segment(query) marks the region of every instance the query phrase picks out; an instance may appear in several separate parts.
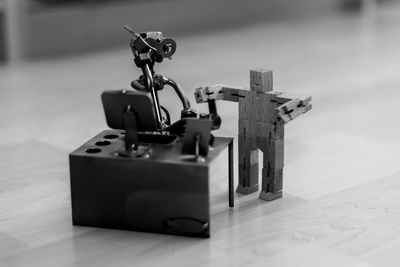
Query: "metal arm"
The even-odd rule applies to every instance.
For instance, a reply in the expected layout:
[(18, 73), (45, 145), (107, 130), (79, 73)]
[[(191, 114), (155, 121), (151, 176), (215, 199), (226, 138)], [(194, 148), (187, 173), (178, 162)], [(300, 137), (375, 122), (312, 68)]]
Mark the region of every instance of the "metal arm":
[(177, 94), (179, 98), (182, 103), (184, 109), (189, 109), (191, 105), (190, 106), (190, 102), (184, 93), (182, 89), (179, 84), (174, 81), (174, 80), (170, 78), (164, 77), (164, 81), (165, 83), (173, 88)]

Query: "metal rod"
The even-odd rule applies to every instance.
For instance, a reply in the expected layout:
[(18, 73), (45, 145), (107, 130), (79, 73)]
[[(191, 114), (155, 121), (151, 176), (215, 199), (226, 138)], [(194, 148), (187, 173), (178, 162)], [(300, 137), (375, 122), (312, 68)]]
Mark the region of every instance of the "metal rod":
[(146, 85), (147, 89), (150, 93), (153, 99), (155, 108), (156, 117), (158, 125), (158, 127), (162, 127), (162, 123), (161, 112), (158, 97), (156, 90), (154, 89), (153, 82), (152, 74), (151, 72), (148, 64), (145, 64), (142, 68), (142, 70), (146, 80)]
[(183, 105), (184, 109), (186, 109), (190, 108), (190, 102), (183, 91), (179, 84), (174, 81), (173, 79), (165, 77), (163, 77), (165, 83), (173, 88), (177, 94)]
[(229, 207), (234, 207), (234, 181), (233, 162), (233, 156), (234, 158), (233, 151), (233, 139), (232, 139), (229, 144), (228, 149), (228, 159), (229, 169), (228, 173), (229, 185)]
[(137, 33), (131, 28), (127, 25), (125, 25), (123, 26), (125, 30), (126, 30), (137, 38), (140, 36), (138, 33)]
[(146, 89), (145, 86), (144, 86), (137, 81), (135, 80), (134, 79), (131, 83), (131, 86), (135, 89), (139, 91), (144, 91), (145, 93)]

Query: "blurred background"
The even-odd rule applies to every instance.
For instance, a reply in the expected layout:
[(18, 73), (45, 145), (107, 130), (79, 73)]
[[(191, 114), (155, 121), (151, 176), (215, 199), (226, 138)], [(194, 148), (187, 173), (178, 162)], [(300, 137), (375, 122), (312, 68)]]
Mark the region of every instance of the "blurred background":
[(255, 0), (251, 1), (239, 0), (149, 0), (7, 0), (0, 0), (0, 62), (14, 62), (21, 59), (26, 59), (63, 56), (80, 52), (106, 49), (126, 44), (126, 35), (122, 34), (120, 30), (122, 24), (130, 24), (138, 31), (160, 30), (175, 37), (235, 29), (257, 23), (270, 23), (304, 19), (315, 19), (345, 12), (360, 12), (366, 9), (375, 9), (394, 0), (321, 0), (317, 1), (307, 0), (292, 1), (288, 0)]
[[(400, 137), (399, 119), (400, 87), (400, 1), (390, 0), (107, 0), (0, 0), (0, 266), (57, 266), (62, 256), (64, 265), (92, 265), (120, 262), (126, 267), (139, 260), (159, 260), (158, 254), (164, 256), (166, 265), (176, 266), (182, 252), (190, 259), (205, 258), (217, 266), (236, 264), (242, 266), (263, 257), (272, 266), (294, 266), (376, 266), (399, 266), (398, 249), (400, 245), (399, 211)], [(219, 83), (249, 87), (249, 69), (259, 67), (274, 70), (274, 90), (312, 95), (313, 109), (286, 126), (285, 141), (284, 198), (270, 203), (259, 201), (256, 195), (237, 196), (237, 209), (227, 210), (226, 175), (210, 180), (213, 232), (213, 239), (202, 242), (163, 236), (75, 227), (71, 225), (68, 154), (107, 127), (99, 95), (105, 90), (129, 88), (130, 82), (141, 74), (134, 64), (129, 45), (131, 36), (121, 27), (126, 23), (137, 31), (160, 31), (176, 40), (177, 50), (173, 58), (155, 66), (157, 72), (175, 79), (181, 84), (196, 110), (206, 112), (207, 106), (194, 104), (194, 88)], [(218, 109), (223, 121), (217, 136), (237, 136), (237, 103), (218, 102)], [(169, 109), (174, 121), (178, 119), (181, 108), (177, 96), (168, 88), (161, 92), (161, 103)], [(354, 265), (358, 260), (369, 265)]]

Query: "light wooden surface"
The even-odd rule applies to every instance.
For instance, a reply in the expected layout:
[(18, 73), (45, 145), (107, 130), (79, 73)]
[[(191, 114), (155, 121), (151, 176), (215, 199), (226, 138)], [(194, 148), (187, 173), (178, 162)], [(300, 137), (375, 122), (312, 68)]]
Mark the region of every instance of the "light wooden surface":
[[(126, 87), (137, 72), (132, 66), (129, 48), (84, 56), (0, 68), (0, 266), (290, 266), (399, 266), (400, 262), (400, 128), (398, 123), (400, 95), (400, 13), (392, 9), (376, 13), (372, 20), (356, 15), (329, 18), (311, 22), (292, 22), (255, 26), (232, 31), (177, 39), (179, 46), (174, 60), (160, 67), (159, 71), (177, 79), (189, 94), (198, 86), (219, 83), (248, 86), (249, 68), (260, 66), (273, 69), (275, 90), (313, 95), (313, 110), (287, 126), (285, 143), (284, 198), (268, 203), (257, 199), (258, 193), (247, 196), (237, 196), (234, 210), (227, 207), (227, 170), (216, 165), (217, 176), (212, 182), (212, 238), (197, 239), (145, 233), (78, 227), (71, 226), (68, 153), (106, 127), (99, 95), (105, 89)], [(223, 102), (218, 107), (224, 121), (219, 136), (237, 136), (237, 104)], [(162, 99), (177, 114), (177, 100), (171, 92), (164, 91)], [(220, 166), (225, 166), (225, 156), (221, 156)], [(206, 106), (195, 106), (204, 111)]]

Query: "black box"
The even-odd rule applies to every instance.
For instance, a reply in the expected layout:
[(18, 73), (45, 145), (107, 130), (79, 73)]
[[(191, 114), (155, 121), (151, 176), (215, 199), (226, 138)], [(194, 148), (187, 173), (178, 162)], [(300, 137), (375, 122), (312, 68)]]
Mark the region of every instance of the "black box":
[(70, 154), (70, 164), (72, 215), (73, 224), (78, 225), (132, 230), (194, 236), (210, 237), (209, 180), (209, 165), (228, 145), (232, 144), (233, 138), (216, 137), (213, 148), (202, 163), (181, 155), (182, 141), (179, 137), (170, 144), (140, 144), (150, 148), (152, 152), (149, 158), (121, 157), (117, 152), (124, 149), (124, 131), (106, 130), (101, 133)]

